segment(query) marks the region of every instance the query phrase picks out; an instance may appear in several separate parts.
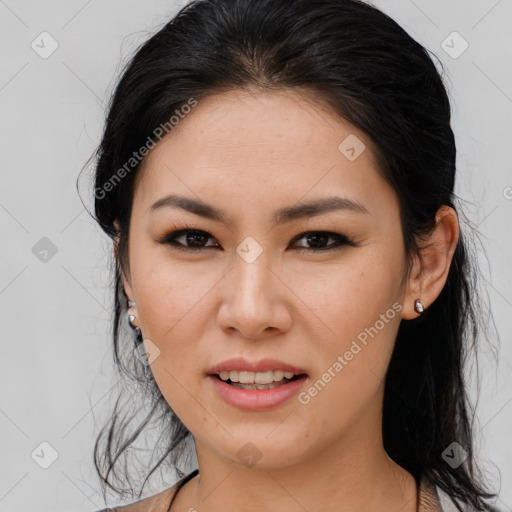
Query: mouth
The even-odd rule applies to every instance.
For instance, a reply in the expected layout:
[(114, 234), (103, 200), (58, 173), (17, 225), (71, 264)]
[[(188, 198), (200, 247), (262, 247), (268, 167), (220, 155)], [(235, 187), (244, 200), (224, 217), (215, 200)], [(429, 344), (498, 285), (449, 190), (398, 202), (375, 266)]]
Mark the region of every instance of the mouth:
[[(259, 371), (241, 370), (233, 370), (233, 363), (223, 363), (221, 367), (213, 368), (207, 375), (210, 380), (217, 395), (230, 405), (238, 409), (255, 412), (271, 409), (282, 405), (292, 399), (307, 383), (309, 376), (302, 369), (283, 364), (273, 364), (273, 366), (282, 369), (269, 369), (267, 364), (260, 364)], [(245, 364), (246, 368), (251, 365)]]
[(255, 373), (246, 371), (224, 371), (219, 374), (211, 374), (211, 376), (224, 383), (235, 388), (250, 390), (261, 390), (277, 388), (307, 376), (305, 373), (295, 374), (293, 372), (273, 371)]

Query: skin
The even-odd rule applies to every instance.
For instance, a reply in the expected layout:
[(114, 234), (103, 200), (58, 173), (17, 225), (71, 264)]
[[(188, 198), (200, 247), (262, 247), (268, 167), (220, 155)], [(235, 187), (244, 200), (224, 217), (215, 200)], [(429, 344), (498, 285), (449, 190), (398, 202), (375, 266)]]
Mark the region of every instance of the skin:
[[(180, 490), (172, 511), (201, 510), (288, 511), (361, 512), (369, 510), (415, 512), (418, 488), (412, 475), (393, 461), (384, 451), (381, 431), (384, 379), (401, 320), (415, 319), (414, 302), (420, 296), (425, 309), (436, 299), (445, 284), (459, 235), (457, 214), (447, 206), (439, 208), (436, 227), (404, 286), (400, 286), (405, 269), (398, 200), (392, 188), (377, 174), (372, 143), (362, 132), (298, 90), (275, 92), (241, 90), (216, 94), (203, 99), (147, 156), (137, 177), (130, 228), (129, 265), (122, 280), (127, 297), (137, 303), (135, 323), (160, 352), (150, 367), (166, 401), (194, 436), (200, 473)], [(275, 408), (257, 412), (240, 411), (220, 399), (206, 374), (212, 365), (238, 355), (254, 361), (269, 356), (303, 368), (309, 376), (302, 390), (307, 390), (351, 345), (359, 333), (370, 327), (396, 303), (403, 306), (366, 345), (307, 405), (294, 398)], [(335, 195), (347, 197), (364, 205), (369, 214), (339, 210), (274, 226), (271, 213), (280, 208)], [(198, 199), (224, 211), (230, 225), (207, 219), (178, 208), (163, 207), (150, 214), (151, 204), (170, 193)], [(343, 234), (359, 245), (301, 254), (299, 248), (315, 248), (314, 241), (303, 235), (312, 230)], [(197, 252), (179, 250), (157, 241), (173, 231), (187, 227), (208, 233), (196, 239)], [(256, 239), (263, 251), (253, 263), (247, 263), (235, 250), (248, 235)], [(352, 162), (337, 147), (350, 134), (355, 134), (367, 148)], [(243, 464), (236, 453), (250, 441), (262, 456), (252, 467)], [(318, 240), (319, 248), (335, 244), (336, 238)], [(177, 239), (186, 246), (186, 236)]]

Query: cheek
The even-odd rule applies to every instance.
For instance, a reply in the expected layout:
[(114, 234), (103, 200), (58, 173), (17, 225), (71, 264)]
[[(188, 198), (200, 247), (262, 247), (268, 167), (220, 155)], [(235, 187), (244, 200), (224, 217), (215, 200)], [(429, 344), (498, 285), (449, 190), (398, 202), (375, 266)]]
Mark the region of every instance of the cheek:
[(208, 297), (218, 280), (218, 276), (211, 271), (201, 270), (190, 264), (181, 266), (161, 255), (151, 258), (145, 258), (141, 256), (139, 262), (143, 261), (145, 265), (134, 266), (132, 274), (137, 286), (137, 298), (141, 329), (145, 339), (149, 338), (158, 349), (158, 356), (151, 364), (152, 372), (159, 387), (170, 404), (190, 400), (190, 396), (182, 387), (188, 382), (193, 382), (203, 378), (204, 366), (200, 358), (203, 349), (200, 344), (208, 335), (207, 329), (210, 321), (211, 312), (208, 305)]
[(204, 302), (218, 279), (212, 272), (204, 271), (190, 264), (186, 266), (176, 264), (163, 257), (148, 259), (144, 265), (137, 268), (134, 273), (134, 280), (137, 284), (138, 310), (140, 315), (141, 327), (145, 337), (154, 338), (155, 342), (160, 345), (177, 344), (176, 341), (191, 338), (191, 333), (199, 324), (199, 315), (204, 315)]
[(400, 266), (396, 253), (388, 251), (386, 246), (375, 244), (371, 247), (359, 249), (341, 256), (336, 263), (303, 264), (300, 268), (296, 266), (283, 275), (283, 279), (300, 300), (296, 301), (296, 306), (302, 319), (312, 319), (308, 326), (316, 329), (316, 339), (326, 341), (328, 346), (334, 344), (340, 349), (348, 342), (376, 322), (399, 298)]
[(384, 379), (394, 345), (400, 320), (401, 305), (398, 301), (399, 263), (395, 264), (396, 256), (380, 249), (361, 251), (357, 257), (315, 275), (313, 280), (311, 275), (296, 283), (300, 289), (309, 291), (303, 298), (315, 315), (308, 314), (314, 321), (314, 331), (309, 333), (309, 338), (315, 341), (314, 349), (316, 361), (314, 366), (317, 371), (313, 382), (320, 381), (311, 392), (318, 393), (319, 398), (311, 396), (312, 407), (319, 407), (315, 412), (321, 420), (323, 410), (327, 411), (329, 403), (338, 403), (342, 410), (356, 410), (365, 405), (376, 392)]
[(158, 355), (151, 363), (151, 369), (157, 385), (166, 401), (176, 414), (188, 425), (197, 425), (204, 421), (204, 408), (193, 406), (199, 402), (191, 398), (198, 393), (191, 384), (203, 379), (204, 366), (199, 356), (201, 352), (200, 340), (206, 337), (202, 333), (206, 324), (204, 302), (215, 281), (196, 272), (192, 273), (179, 268), (175, 268), (167, 261), (160, 262), (152, 261), (152, 265), (145, 266), (134, 279), (138, 278), (137, 295), (140, 302), (139, 311), (144, 338), (149, 338), (158, 348)]

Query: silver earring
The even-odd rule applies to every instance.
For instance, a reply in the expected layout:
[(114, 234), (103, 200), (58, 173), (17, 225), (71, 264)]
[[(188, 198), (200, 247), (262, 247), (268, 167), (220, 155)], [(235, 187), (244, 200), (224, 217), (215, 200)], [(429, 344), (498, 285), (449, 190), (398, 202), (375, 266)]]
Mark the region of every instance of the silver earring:
[(128, 305), (129, 307), (127, 313), (127, 319), (130, 326), (135, 333), (137, 345), (143, 342), (143, 339), (140, 327), (139, 327), (134, 324), (134, 320), (136, 319), (135, 310), (136, 303), (132, 301), (128, 301)]
[(417, 299), (416, 299), (414, 308), (416, 312), (420, 314), (424, 311), (424, 307), (422, 303), (419, 298)]

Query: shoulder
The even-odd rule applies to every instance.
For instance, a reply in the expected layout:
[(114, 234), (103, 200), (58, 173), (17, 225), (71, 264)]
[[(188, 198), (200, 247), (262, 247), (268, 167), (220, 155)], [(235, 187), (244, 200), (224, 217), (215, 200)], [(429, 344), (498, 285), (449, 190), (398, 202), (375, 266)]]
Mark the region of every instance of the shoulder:
[(165, 512), (169, 504), (169, 503), (176, 491), (176, 484), (171, 487), (157, 494), (127, 505), (103, 509), (95, 512)]

